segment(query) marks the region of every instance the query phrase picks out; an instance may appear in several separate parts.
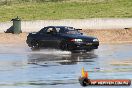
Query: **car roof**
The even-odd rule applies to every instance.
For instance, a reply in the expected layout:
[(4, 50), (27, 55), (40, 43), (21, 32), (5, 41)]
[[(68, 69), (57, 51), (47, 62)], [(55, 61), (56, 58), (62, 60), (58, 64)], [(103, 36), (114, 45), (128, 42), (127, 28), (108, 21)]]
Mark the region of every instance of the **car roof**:
[(69, 26), (48, 26), (46, 27), (51, 27), (60, 28), (71, 27)]

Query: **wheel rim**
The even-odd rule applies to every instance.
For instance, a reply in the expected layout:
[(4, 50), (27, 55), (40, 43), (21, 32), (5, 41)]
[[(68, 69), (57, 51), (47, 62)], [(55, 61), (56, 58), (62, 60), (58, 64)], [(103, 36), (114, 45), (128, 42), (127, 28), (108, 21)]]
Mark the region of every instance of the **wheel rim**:
[(34, 48), (38, 48), (39, 47), (39, 43), (36, 41), (35, 40), (32, 44), (33, 49)]

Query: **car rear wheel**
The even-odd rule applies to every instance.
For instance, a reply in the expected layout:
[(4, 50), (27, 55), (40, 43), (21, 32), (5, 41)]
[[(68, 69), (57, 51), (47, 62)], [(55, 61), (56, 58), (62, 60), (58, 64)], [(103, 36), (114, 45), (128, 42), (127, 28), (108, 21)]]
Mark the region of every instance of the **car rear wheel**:
[(60, 49), (63, 50), (68, 50), (68, 43), (67, 45), (66, 41), (62, 41), (60, 44)]

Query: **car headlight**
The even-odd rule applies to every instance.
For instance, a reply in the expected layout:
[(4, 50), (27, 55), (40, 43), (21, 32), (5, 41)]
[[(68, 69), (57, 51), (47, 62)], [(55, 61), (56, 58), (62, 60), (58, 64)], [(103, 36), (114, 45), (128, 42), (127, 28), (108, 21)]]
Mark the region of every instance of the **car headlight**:
[(84, 40), (80, 39), (73, 39), (70, 41), (77, 42), (82, 42)]
[(93, 42), (95, 42), (99, 40), (96, 38), (97, 39), (93, 39)]

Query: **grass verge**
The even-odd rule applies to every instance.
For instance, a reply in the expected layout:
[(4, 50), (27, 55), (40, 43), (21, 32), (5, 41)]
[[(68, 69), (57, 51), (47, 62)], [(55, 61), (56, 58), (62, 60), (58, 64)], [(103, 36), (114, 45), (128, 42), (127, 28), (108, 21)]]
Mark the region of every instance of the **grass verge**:
[(60, 2), (28, 2), (16, 3), (12, 3), (1, 5), (0, 6), (0, 21), (9, 21), (13, 18), (17, 16), (21, 17), (23, 21), (24, 20), (45, 20), (50, 19), (54, 20), (59, 19), (79, 19), (96, 18), (131, 18), (132, 16), (132, 1), (130, 0), (103, 0), (99, 2), (97, 2), (96, 0), (93, 2), (78, 2), (80, 1), (74, 2), (64, 2), (66, 1)]

